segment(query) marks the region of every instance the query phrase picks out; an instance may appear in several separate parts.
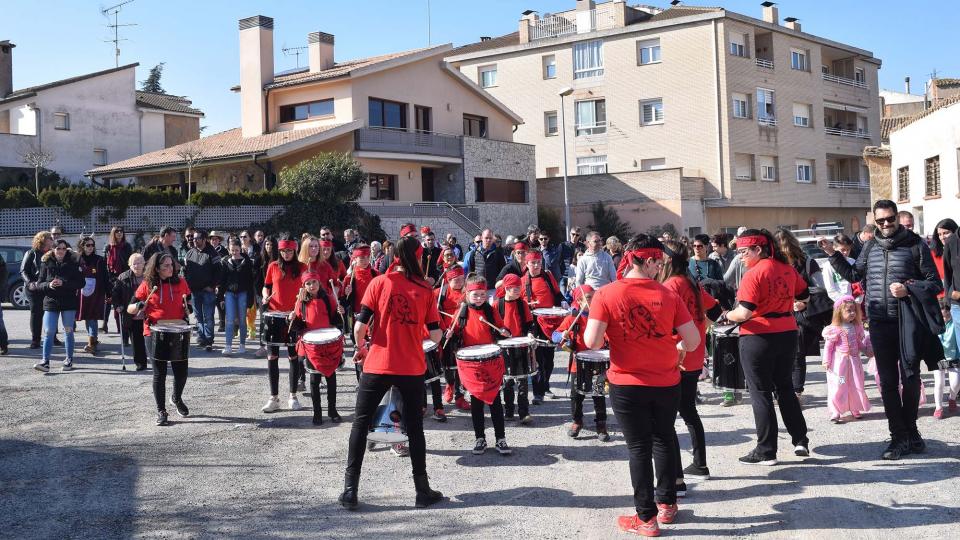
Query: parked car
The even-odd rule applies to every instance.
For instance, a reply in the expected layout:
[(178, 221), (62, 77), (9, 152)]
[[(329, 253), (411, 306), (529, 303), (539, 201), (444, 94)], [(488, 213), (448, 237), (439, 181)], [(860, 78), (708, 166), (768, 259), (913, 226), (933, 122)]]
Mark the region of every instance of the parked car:
[(0, 245), (0, 255), (6, 263), (8, 272), (7, 283), (7, 293), (5, 298), (0, 298), (0, 302), (8, 302), (13, 305), (15, 309), (29, 309), (29, 300), (20, 275), (20, 266), (25, 253), (30, 247), (18, 246)]

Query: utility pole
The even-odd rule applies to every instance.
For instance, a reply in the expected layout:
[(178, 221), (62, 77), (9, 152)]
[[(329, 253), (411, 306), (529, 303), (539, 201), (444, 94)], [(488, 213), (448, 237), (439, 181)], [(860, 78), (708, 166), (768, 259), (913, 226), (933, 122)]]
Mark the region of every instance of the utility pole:
[(123, 6), (132, 2), (135, 0), (126, 0), (118, 4), (101, 10), (101, 13), (106, 17), (109, 23), (111, 14), (113, 17), (113, 23), (106, 26), (114, 30), (114, 39), (104, 41), (114, 43), (115, 61), (115, 67), (119, 67), (120, 51), (119, 46), (119, 42), (128, 40), (119, 38), (119, 27), (137, 26), (137, 23), (119, 24), (118, 15)]

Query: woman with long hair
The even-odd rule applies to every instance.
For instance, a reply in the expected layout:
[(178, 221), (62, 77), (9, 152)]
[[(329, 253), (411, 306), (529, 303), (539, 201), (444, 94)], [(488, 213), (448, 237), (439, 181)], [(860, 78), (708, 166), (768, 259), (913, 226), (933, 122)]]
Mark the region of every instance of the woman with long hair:
[(41, 362), (34, 365), (34, 369), (45, 373), (49, 371), (49, 366), (56, 330), (60, 321), (63, 325), (66, 354), (61, 371), (69, 371), (73, 369), (75, 315), (78, 305), (78, 295), (85, 283), (80, 267), (79, 259), (70, 248), (67, 240), (59, 239), (52, 250), (46, 252), (41, 259), (40, 268), (36, 289), (43, 295), (43, 321), (44, 335)]
[(776, 465), (778, 428), (772, 393), (777, 392), (779, 409), (792, 440), (795, 455), (804, 457), (809, 455), (807, 428), (798, 397), (793, 391), (791, 376), (793, 361), (797, 353), (797, 323), (792, 314), (795, 303), (810, 298), (807, 284), (778, 248), (778, 244), (767, 229), (747, 229), (737, 237), (737, 252), (749, 270), (743, 275), (737, 295), (739, 306), (727, 313), (727, 319), (740, 325), (739, 350), (741, 362), (750, 393), (758, 438), (756, 448), (738, 460), (744, 464)]
[(689, 352), (684, 356), (681, 371), (679, 412), (690, 434), (693, 454), (693, 463), (686, 468), (681, 468), (679, 441), (675, 447), (675, 462), (677, 474), (678, 495), (685, 494), (686, 488), (684, 481), (685, 476), (702, 479), (710, 478), (706, 461), (705, 434), (703, 425), (696, 408), (697, 390), (697, 383), (704, 367), (706, 331), (709, 321), (716, 321), (722, 313), (722, 309), (714, 298), (705, 291), (689, 272), (689, 252), (684, 244), (672, 240), (664, 242), (667, 259), (659, 275), (659, 279), (665, 287), (678, 295), (684, 303), (694, 322), (700, 336), (700, 345), (694, 350)]
[[(332, 252), (333, 243), (329, 240), (321, 240), (306, 232), (302, 237), (300, 249), (298, 255), (298, 261), (304, 265), (304, 271), (309, 271), (317, 273), (320, 278), (320, 283), (329, 297), (334, 298), (334, 292), (332, 282), (336, 283), (339, 279), (337, 271), (331, 265), (330, 260), (322, 255), (327, 252), (321, 246), (326, 246)], [(340, 260), (333, 256), (333, 258), (337, 264), (341, 265)]]
[(20, 272), (30, 304), (30, 313), (31, 349), (41, 348), (41, 342), (44, 314), (43, 302), (45, 294), (38, 288), (40, 270), (42, 266), (42, 257), (53, 248), (54, 241), (50, 231), (40, 231), (33, 237), (31, 248), (25, 254), (21, 266)]
[(248, 304), (248, 298), (253, 295), (254, 277), (255, 273), (252, 260), (244, 253), (240, 240), (235, 238), (229, 241), (228, 246), (229, 256), (221, 258), (218, 263), (219, 267), (219, 282), (218, 287), (224, 299), (226, 315), (225, 328), (225, 346), (223, 354), (228, 356), (234, 354), (233, 343), (235, 328), (239, 332), (239, 347), (235, 350), (238, 355), (246, 354), (247, 327), (244, 323), (244, 313)]
[[(103, 257), (106, 261), (106, 265), (109, 276), (108, 286), (111, 291), (118, 276), (129, 269), (128, 260), (133, 252), (133, 247), (125, 240), (125, 233), (122, 227), (115, 226), (111, 228), (108, 238), (103, 250)], [(108, 304), (104, 314), (101, 330), (106, 333), (108, 329), (108, 322), (111, 310), (113, 312), (117, 328), (121, 329), (120, 314), (126, 307), (114, 305), (112, 310)], [(121, 337), (126, 345), (128, 339), (127, 335), (121, 332)], [(106, 302), (112, 302), (109, 294)]]
[[(939, 277), (944, 278), (944, 265), (943, 261), (944, 249), (944, 242), (952, 235), (957, 234), (958, 230), (958, 224), (952, 219), (946, 218), (937, 223), (934, 229), (931, 252), (934, 263), (938, 271)], [(943, 297), (945, 293), (941, 292), (937, 297)]]
[(88, 336), (88, 343), (83, 350), (93, 355), (97, 355), (98, 337), (98, 324), (104, 317), (107, 295), (110, 290), (110, 279), (105, 258), (96, 253), (96, 244), (93, 236), (81, 236), (77, 246), (80, 266), (86, 283), (78, 294), (79, 305), (76, 315), (78, 321), (84, 321)]
[[(266, 272), (269, 265), (279, 257), (276, 238), (272, 236), (265, 236), (260, 246), (260, 263), (255, 276), (254, 291), (257, 296), (255, 304), (255, 317), (257, 312), (261, 310), (264, 298), (260, 296), (263, 286)], [(260, 348), (256, 352), (256, 357), (266, 357), (267, 351), (265, 344), (261, 344)], [(260, 337), (263, 329), (261, 324), (255, 334)], [(250, 335), (255, 335), (252, 331)]]
[[(266, 271), (263, 288), (261, 293), (264, 300), (264, 311), (290, 312), (294, 310), (298, 292), (301, 288), (300, 275), (304, 270), (304, 265), (296, 259), (297, 243), (287, 233), (279, 236), (278, 247), (280, 258), (270, 263)], [(268, 377), (270, 396), (262, 411), (269, 414), (280, 409), (279, 394), (279, 346), (271, 345), (268, 348)], [(297, 397), (299, 377), (301, 367), (295, 344), (287, 344), (289, 371), (289, 396), (288, 403), (290, 410), (296, 411), (302, 409)]]

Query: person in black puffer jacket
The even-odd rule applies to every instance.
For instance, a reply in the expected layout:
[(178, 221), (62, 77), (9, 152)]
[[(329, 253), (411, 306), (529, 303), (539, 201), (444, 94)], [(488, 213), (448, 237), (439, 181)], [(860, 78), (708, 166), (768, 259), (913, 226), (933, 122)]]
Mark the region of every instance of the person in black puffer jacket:
[(225, 355), (233, 354), (233, 340), (235, 328), (239, 324), (239, 332), (240, 344), (236, 352), (241, 355), (246, 353), (245, 345), (247, 336), (247, 328), (245, 322), (245, 314), (249, 299), (253, 294), (255, 271), (253, 262), (244, 253), (239, 241), (231, 238), (229, 245), (229, 256), (219, 260), (219, 295), (224, 297), (226, 314), (225, 327), (225, 339), (226, 345), (223, 351)]
[(42, 256), (52, 249), (54, 242), (51, 234), (47, 231), (40, 231), (34, 236), (31, 249), (25, 252), (21, 265), (20, 272), (30, 303), (30, 311), (31, 349), (40, 348), (41, 343), (43, 316), (43, 294), (37, 287), (39, 276)]
[[(891, 200), (878, 200), (873, 207), (874, 218), (878, 227), (878, 235), (866, 242), (855, 264), (851, 266), (842, 254), (835, 251), (830, 240), (820, 239), (819, 245), (830, 257), (830, 263), (840, 276), (851, 283), (864, 280), (871, 342), (874, 350), (881, 389), (881, 395), (892, 441), (881, 457), (893, 460), (911, 452), (923, 452), (925, 444), (916, 426), (921, 388), (919, 370), (919, 365), (904, 366), (900, 359), (900, 305), (910, 301), (905, 283), (931, 290), (935, 294), (942, 290), (942, 284), (928, 247), (918, 235), (897, 224), (897, 205)], [(899, 388), (902, 379), (902, 395)]]
[(85, 283), (80, 267), (79, 259), (70, 248), (66, 240), (61, 239), (56, 242), (54, 249), (42, 256), (37, 288), (43, 294), (44, 324), (44, 335), (42, 351), (42, 361), (34, 365), (34, 369), (45, 373), (49, 371), (49, 363), (58, 320), (62, 320), (65, 336), (66, 357), (63, 363), (62, 371), (70, 371), (73, 366), (73, 357), (75, 317), (79, 302), (78, 293)]
[(128, 340), (133, 344), (133, 357), (137, 372), (147, 369), (147, 360), (145, 342), (143, 331), (144, 320), (143, 315), (130, 315), (124, 306), (134, 303), (134, 295), (142, 282), (145, 268), (145, 262), (141, 254), (135, 253), (129, 257), (125, 263), (129, 268), (125, 271), (120, 273), (114, 282), (111, 297), (114, 308), (120, 315), (120, 327), (124, 343)]

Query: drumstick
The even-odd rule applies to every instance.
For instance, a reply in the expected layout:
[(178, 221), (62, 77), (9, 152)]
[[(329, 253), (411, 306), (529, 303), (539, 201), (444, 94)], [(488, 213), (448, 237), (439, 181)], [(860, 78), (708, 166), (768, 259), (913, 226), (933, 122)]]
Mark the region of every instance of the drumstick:
[(453, 319), (456, 317), (453, 315), (440, 310), (438, 310), (440, 314), (450, 318)]
[(497, 327), (489, 322), (485, 320), (483, 316), (479, 316), (479, 320), (485, 324), (486, 324), (499, 333), (503, 333), (502, 332), (503, 329)]
[(339, 296), (338, 292), (333, 279), (328, 279), (329, 283), (331, 287), (331, 289), (335, 298)]
[(144, 301), (145, 305), (147, 303), (152, 295), (157, 292), (158, 288), (158, 286), (154, 286), (150, 291), (148, 295)]

